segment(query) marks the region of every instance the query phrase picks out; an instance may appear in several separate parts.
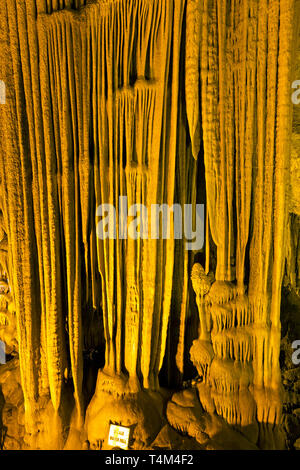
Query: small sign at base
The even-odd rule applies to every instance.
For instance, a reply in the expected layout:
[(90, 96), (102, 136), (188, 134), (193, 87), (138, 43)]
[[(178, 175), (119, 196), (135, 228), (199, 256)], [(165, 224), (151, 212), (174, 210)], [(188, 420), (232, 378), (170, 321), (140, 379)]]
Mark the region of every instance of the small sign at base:
[(130, 435), (130, 428), (111, 424), (109, 430), (108, 445), (114, 447), (118, 447), (127, 450), (128, 448), (129, 439)]

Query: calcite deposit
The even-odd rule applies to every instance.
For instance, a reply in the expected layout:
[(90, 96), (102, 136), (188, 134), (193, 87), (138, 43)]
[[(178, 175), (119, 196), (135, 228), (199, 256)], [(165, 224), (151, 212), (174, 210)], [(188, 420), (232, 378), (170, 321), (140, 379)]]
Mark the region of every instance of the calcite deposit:
[[(110, 449), (108, 438), (111, 423), (130, 428), (129, 449), (278, 449), (300, 447), (300, 365), (292, 364), (292, 342), (300, 339), (300, 105), (293, 99), (300, 76), (300, 0), (37, 0), (0, 0), (0, 80), (5, 89), (0, 101), (0, 339), (6, 347), (6, 364), (0, 365), (0, 448), (5, 449)], [(152, 207), (193, 207), (193, 231), (197, 220), (195, 209), (204, 204), (205, 217), (200, 226), (205, 234), (203, 246), (187, 250), (186, 239), (189, 212), (184, 212), (185, 231), (181, 233), (169, 212), (168, 236), (161, 236), (159, 224), (157, 237), (148, 236), (146, 216)], [(130, 209), (128, 222), (136, 237), (124, 236), (124, 221), (106, 214), (122, 214), (124, 201)], [(100, 230), (104, 219), (115, 222), (105, 234)]]

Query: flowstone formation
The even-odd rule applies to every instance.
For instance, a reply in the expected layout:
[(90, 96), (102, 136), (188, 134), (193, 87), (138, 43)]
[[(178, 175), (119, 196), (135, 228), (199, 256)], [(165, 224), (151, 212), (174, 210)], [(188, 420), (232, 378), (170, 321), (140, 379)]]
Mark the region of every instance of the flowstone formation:
[[(299, 108), (292, 103), (293, 81), (299, 79), (300, 0), (38, 0), (3, 0), (0, 13), (0, 80), (5, 83), (6, 101), (0, 108), (0, 339), (6, 343), (8, 363), (0, 367), (1, 448), (52, 449), (107, 449), (110, 424), (124, 425), (131, 429), (130, 447), (134, 449), (236, 449), (283, 448), (290, 440), (282, 424), (283, 393), (280, 364), (282, 284), (299, 298), (300, 246), (299, 199)], [(205, 246), (189, 251), (171, 215), (168, 236), (152, 236), (147, 215), (154, 205), (184, 207), (205, 204)], [(127, 223), (119, 214), (127, 213), (132, 236), (128, 236)], [(104, 219), (110, 228), (102, 232)]]

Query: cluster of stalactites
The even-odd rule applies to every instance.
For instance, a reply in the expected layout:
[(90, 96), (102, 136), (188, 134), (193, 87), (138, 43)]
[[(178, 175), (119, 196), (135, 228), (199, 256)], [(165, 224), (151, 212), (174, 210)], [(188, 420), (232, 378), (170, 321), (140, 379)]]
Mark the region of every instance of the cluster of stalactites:
[[(186, 24), (185, 103), (193, 157), (197, 159), (202, 134), (203, 142), (207, 201), (206, 274), (210, 267), (210, 244), (215, 243), (217, 250), (216, 282), (200, 270), (201, 283), (195, 288), (200, 320), (199, 340), (193, 346), (194, 362), (216, 396), (244, 392), (252, 382), (258, 387), (278, 386), (280, 331), (280, 292), (283, 269), (287, 212), (286, 183), (289, 165), (290, 117), (290, 71), (295, 1), (291, 0), (227, 0), (120, 1), (6, 0), (1, 13), (1, 48), (0, 73), (7, 85), (7, 105), (1, 111), (1, 182), (7, 217), (7, 233), (10, 249), (11, 280), (17, 313), (21, 371), (26, 410), (30, 410), (39, 394), (50, 393), (56, 414), (60, 409), (66, 368), (72, 377), (79, 418), (82, 414), (83, 343), (82, 306), (86, 301), (96, 308), (102, 301), (107, 368), (116, 375), (126, 368), (132, 377), (142, 376), (144, 387), (155, 387), (164, 356), (173, 286), (174, 243), (166, 241), (141, 241), (135, 245), (114, 240), (100, 241), (96, 240), (94, 215), (97, 204), (116, 203), (121, 192), (128, 193), (129, 203), (174, 203), (174, 192), (179, 188), (178, 200), (186, 204), (194, 199), (195, 165), (191, 164), (187, 143), (185, 112), (180, 95), (180, 65), (182, 58), (182, 25)], [(178, 316), (180, 346), (175, 357), (181, 372), (183, 367), (187, 292), (188, 258), (181, 245), (180, 271), (184, 285)], [(234, 419), (238, 414), (219, 398), (214, 401), (222, 414)], [(244, 278), (246, 261), (250, 263), (249, 297), (245, 297)], [(186, 3), (186, 23), (182, 19)]]
[(36, 0), (35, 2), (36, 4), (37, 14), (50, 14), (57, 11), (67, 9), (71, 9), (78, 10), (82, 7), (88, 3), (96, 2), (94, 0)]
[[(7, 44), (1, 55), (6, 67), (0, 69), (8, 85), (8, 103), (1, 124), (5, 134), (1, 172), (9, 222), (8, 234), (13, 268), (13, 289), (16, 299), (22, 384), (29, 429), (38, 396), (50, 395), (56, 417), (60, 414), (66, 380), (72, 379), (79, 425), (82, 421), (84, 409), (82, 390), (84, 329), (81, 318), (87, 314), (85, 307), (103, 311), (103, 327), (106, 346), (105, 372), (114, 375), (125, 373), (137, 387), (157, 388), (159, 371), (164, 359), (170, 309), (175, 255), (174, 240), (147, 240), (99, 239), (96, 235), (96, 207), (110, 202), (118, 212), (119, 196), (128, 196), (128, 207), (134, 204), (174, 203), (175, 195), (184, 204), (195, 198), (195, 163), (186, 147), (187, 136), (184, 107), (179, 95), (183, 82), (180, 71), (182, 27), (185, 1), (181, 0), (166, 1), (63, 1), (7, 0), (0, 17)], [(177, 246), (182, 256), (175, 261), (184, 281), (183, 293), (177, 293), (181, 307), (175, 320), (180, 323), (180, 345), (176, 359), (182, 374), (188, 285), (187, 254), (179, 240)]]
[[(240, 382), (260, 388), (278, 388), (280, 381), (279, 359), (280, 339), (280, 299), (285, 253), (288, 210), (289, 168), (292, 105), (290, 98), (291, 68), (298, 9), (294, 1), (286, 0), (232, 1), (187, 0), (186, 74), (191, 74), (191, 81), (187, 81), (186, 100), (190, 133), (195, 159), (199, 150), (197, 101), (201, 108), (207, 203), (206, 234), (206, 274), (210, 268), (210, 252), (212, 243), (216, 248), (216, 281), (204, 298), (195, 289), (200, 319), (199, 339), (194, 342), (191, 355), (200, 373), (215, 392), (226, 394), (242, 389)], [(245, 269), (250, 264), (250, 274), (245, 288)], [(263, 407), (270, 408), (270, 401), (262, 399)], [(259, 416), (278, 415), (267, 411)], [(197, 83), (199, 77), (201, 85), (201, 97)], [(205, 327), (209, 331), (203, 336)]]

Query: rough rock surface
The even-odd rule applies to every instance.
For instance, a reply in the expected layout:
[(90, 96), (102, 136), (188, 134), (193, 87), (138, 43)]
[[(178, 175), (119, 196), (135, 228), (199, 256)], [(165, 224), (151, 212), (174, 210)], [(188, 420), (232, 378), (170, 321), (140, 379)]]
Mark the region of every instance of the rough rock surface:
[[(134, 448), (169, 445), (209, 448), (281, 448), (285, 439), (289, 449), (298, 445), (299, 374), (290, 361), (290, 340), (297, 339), (300, 283), (299, 139), (300, 105), (291, 103), (292, 83), (300, 72), (300, 0), (0, 0), (0, 77), (1, 83), (0, 118), (0, 295), (0, 333), (14, 359), (1, 368), (2, 448), (104, 448), (110, 420), (132, 426)], [(205, 219), (198, 224), (205, 232), (205, 244), (188, 244), (176, 224), (169, 223), (170, 233), (159, 237), (160, 218), (155, 219), (156, 234), (148, 236), (146, 220), (154, 205), (195, 205), (198, 201), (205, 205)], [(128, 221), (115, 220), (127, 197)], [(285, 389), (284, 408), (286, 438), (282, 433), (282, 375)], [(198, 373), (198, 383), (183, 391), (183, 381), (192, 379)], [(282, 304), (282, 283), (290, 293), (285, 308)], [(200, 219), (184, 214), (184, 224)], [(172, 394), (163, 392), (162, 385), (174, 390)], [(141, 216), (130, 223), (132, 212)]]

